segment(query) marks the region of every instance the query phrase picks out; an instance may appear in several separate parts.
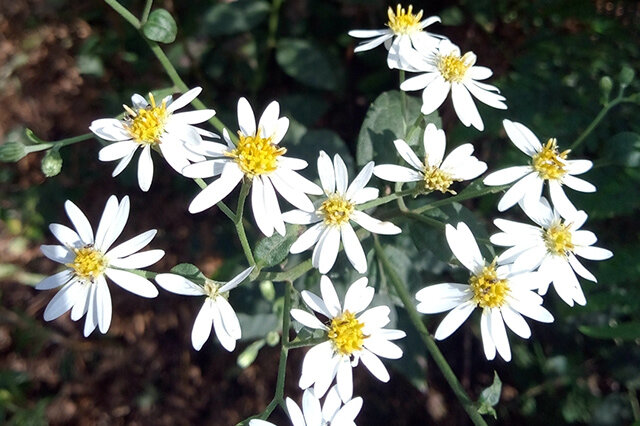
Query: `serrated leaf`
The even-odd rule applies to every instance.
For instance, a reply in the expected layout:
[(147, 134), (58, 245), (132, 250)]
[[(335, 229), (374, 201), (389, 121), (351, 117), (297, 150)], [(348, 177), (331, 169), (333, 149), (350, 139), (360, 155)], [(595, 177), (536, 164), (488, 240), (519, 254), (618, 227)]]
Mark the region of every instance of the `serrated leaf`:
[(177, 25), (174, 19), (168, 11), (164, 9), (157, 9), (151, 12), (147, 20), (142, 27), (143, 34), (150, 40), (162, 43), (171, 43), (175, 40), (177, 32)]
[(635, 321), (624, 323), (614, 326), (580, 326), (579, 329), (582, 333), (590, 337), (601, 339), (610, 339), (633, 340), (640, 338), (640, 322)]
[(270, 237), (264, 238), (257, 243), (254, 252), (255, 262), (263, 268), (273, 266), (282, 262), (287, 258), (290, 248), (298, 237), (299, 226), (296, 225), (292, 226), (288, 226), (285, 236), (276, 233)]
[(180, 275), (197, 283), (203, 283), (206, 279), (205, 275), (200, 271), (198, 267), (192, 264), (188, 263), (181, 263), (171, 268), (170, 272), (176, 274)]
[(218, 3), (207, 12), (204, 18), (204, 25), (207, 33), (212, 36), (227, 35), (239, 33), (247, 31), (254, 27), (264, 20), (268, 14), (270, 7), (268, 2), (264, 1), (244, 0)]
[(276, 48), (276, 60), (285, 73), (298, 81), (311, 87), (327, 90), (336, 90), (339, 86), (339, 82), (341, 78), (340, 67), (332, 62), (326, 52), (319, 46), (313, 44), (307, 40), (290, 38), (280, 40)]
[[(416, 146), (422, 138), (423, 130), (427, 123), (433, 123), (440, 128), (441, 122), (437, 112), (424, 116), (420, 111), (421, 103), (419, 98), (406, 95), (406, 105), (403, 105), (403, 93), (399, 91), (383, 92), (373, 103), (368, 111), (359, 133), (356, 154), (357, 164), (361, 166), (371, 161), (391, 163), (399, 156), (392, 142), (397, 139), (404, 139), (409, 145)], [(419, 129), (414, 129), (409, 136), (407, 133), (418, 119)]]

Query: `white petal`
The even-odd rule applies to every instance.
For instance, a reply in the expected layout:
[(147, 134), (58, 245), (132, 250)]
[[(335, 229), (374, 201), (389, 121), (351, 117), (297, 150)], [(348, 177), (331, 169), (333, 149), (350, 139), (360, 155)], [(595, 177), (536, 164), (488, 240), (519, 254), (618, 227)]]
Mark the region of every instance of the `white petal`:
[(316, 312), (320, 313), (326, 317), (331, 319), (332, 315), (328, 310), (323, 300), (319, 297), (313, 293), (306, 290), (301, 291), (301, 296), (306, 305), (308, 306)]
[(64, 270), (51, 276), (45, 278), (34, 287), (38, 290), (49, 290), (60, 286), (67, 283), (73, 276), (73, 272), (70, 270)]
[(87, 311), (83, 330), (83, 334), (86, 338), (93, 332), (98, 324), (98, 320), (97, 299), (96, 292), (97, 294), (97, 285), (91, 285), (89, 291), (87, 298)]
[(448, 337), (459, 328), (462, 324), (470, 315), (476, 307), (475, 303), (469, 301), (458, 306), (446, 315), (438, 327), (435, 334), (435, 339), (442, 340)]
[(398, 152), (404, 160), (417, 170), (420, 171), (422, 170), (424, 166), (414, 152), (405, 141), (401, 139), (394, 140), (394, 144)]
[[(96, 247), (105, 253), (121, 234), (127, 222), (130, 210), (130, 201), (128, 196), (125, 196), (120, 202), (117, 210), (113, 216), (103, 216), (105, 220), (105, 226), (108, 226), (102, 239), (96, 238)], [(100, 237), (102, 233), (102, 218), (98, 228), (98, 237)]]
[(310, 200), (298, 187), (291, 185), (286, 181), (280, 177), (278, 173), (272, 173), (269, 178), (276, 190), (290, 203), (301, 210), (309, 212), (313, 212), (314, 208), (313, 204)]
[[(363, 399), (360, 397), (356, 397), (345, 403), (343, 407), (338, 411), (332, 419), (331, 424), (336, 426), (349, 425), (355, 425), (354, 421), (361, 409), (363, 404)], [(326, 406), (326, 400), (325, 401)]]
[(592, 184), (584, 180), (567, 174), (562, 179), (562, 183), (567, 186), (575, 190), (580, 192), (591, 193), (596, 191), (596, 187)]
[(93, 303), (93, 299), (88, 298), (92, 294), (91, 289), (94, 285), (81, 284), (76, 295), (74, 304), (72, 308), (70, 317), (73, 321), (77, 321), (87, 312), (89, 304)]
[(484, 265), (484, 259), (481, 254), (475, 238), (467, 225), (463, 222), (459, 222), (456, 229), (451, 225), (447, 224), (445, 228), (446, 238), (451, 249), (456, 258), (470, 271), (475, 274), (480, 272)]
[(400, 233), (401, 229), (392, 223), (385, 221), (384, 222), (374, 218), (361, 211), (355, 210), (351, 214), (350, 219), (357, 223), (357, 224), (371, 232), (379, 234), (390, 235), (394, 235)]
[(364, 203), (378, 198), (379, 192), (380, 191), (376, 188), (371, 187), (367, 187), (362, 189), (350, 199), (356, 205)]
[(485, 104), (494, 108), (503, 110), (507, 109), (504, 96), (498, 94), (491, 91), (487, 90), (479, 85), (474, 81), (466, 81), (464, 84), (465, 88), (476, 98), (481, 102)]
[(265, 199), (265, 190), (263, 181), (260, 176), (256, 176), (252, 181), (251, 198), (252, 210), (255, 222), (260, 230), (265, 236), (270, 237), (273, 233), (274, 225), (272, 221), (272, 212), (269, 212), (269, 207)]
[(345, 197), (350, 200), (358, 194), (366, 185), (369, 181), (372, 175), (375, 162), (371, 161), (366, 164), (354, 179), (348, 188), (346, 192)]
[(442, 283), (425, 287), (416, 293), (416, 299), (420, 302), (417, 306), (417, 310), (422, 313), (429, 314), (438, 313), (450, 310), (463, 303), (471, 299), (473, 295), (468, 285), (453, 283)]
[(504, 119), (503, 124), (504, 128), (509, 138), (514, 144), (519, 149), (530, 157), (532, 157), (542, 149), (542, 146), (539, 140), (532, 131), (520, 123)]
[(70, 247), (74, 247), (76, 248), (84, 245), (80, 239), (79, 235), (74, 231), (70, 228), (63, 225), (54, 223), (49, 225), (49, 228), (59, 242), (65, 246)]
[(345, 296), (344, 305), (344, 311), (349, 311), (352, 313), (356, 314), (367, 308), (373, 299), (375, 291), (373, 287), (368, 287), (368, 280), (365, 276), (355, 281), (349, 288)]
[(387, 28), (388, 29), (374, 30), (352, 30), (348, 32), (349, 36), (357, 38), (370, 38), (379, 36), (385, 34), (391, 34), (393, 32), (391, 30)]
[(483, 183), (488, 186), (496, 186), (510, 183), (515, 181), (532, 172), (531, 166), (513, 166), (489, 174), (483, 179)]
[(138, 145), (136, 142), (130, 141), (122, 141), (118, 142), (112, 143), (106, 146), (99, 151), (99, 160), (106, 162), (118, 160), (128, 156), (137, 149)]
[(498, 211), (504, 211), (519, 202), (530, 190), (534, 190), (539, 185), (535, 184), (540, 180), (536, 173), (531, 173), (526, 176), (513, 185), (503, 196), (498, 203)]
[[(241, 327), (237, 316), (233, 308), (227, 300), (223, 296), (219, 296), (214, 300), (219, 310), (222, 321), (222, 325), (228, 334), (232, 339), (237, 340), (241, 338)], [(224, 348), (232, 352), (233, 348), (229, 349), (226, 345)]]
[(436, 72), (429, 72), (427, 73), (421, 74), (407, 79), (400, 85), (400, 89), (404, 91), (413, 91), (420, 90), (425, 88), (435, 79), (439, 77), (439, 74)]
[(575, 207), (568, 198), (562, 188), (561, 183), (556, 180), (551, 180), (553, 181), (549, 181), (549, 189), (551, 201), (555, 209), (559, 212), (561, 216), (566, 218), (571, 217), (577, 213), (577, 209)]
[(135, 150), (128, 155), (121, 160), (119, 162), (115, 168), (112, 173), (112, 177), (115, 177), (119, 175), (126, 167), (131, 161), (135, 152)]
[(322, 222), (311, 227), (304, 232), (295, 242), (290, 249), (290, 253), (294, 254), (302, 252), (308, 249), (318, 242), (321, 235), (326, 228)]
[(376, 165), (373, 172), (378, 178), (393, 182), (413, 182), (422, 180), (423, 176), (422, 174), (412, 169), (406, 167), (395, 165), (385, 165)]
[(281, 156), (277, 158), (279, 168), (285, 168), (291, 170), (300, 170), (306, 168), (309, 164), (304, 160), (285, 156)]
[(149, 189), (152, 182), (153, 174), (153, 163), (151, 157), (150, 146), (148, 145), (143, 148), (139, 158), (138, 169), (138, 178), (139, 186), (143, 192), (147, 192)]
[(346, 255), (353, 267), (360, 273), (365, 273), (367, 269), (367, 263), (366, 258), (358, 237), (349, 223), (345, 223), (340, 228), (341, 238)]
[(320, 374), (324, 374), (329, 373), (323, 367), (327, 366), (327, 363), (333, 355), (332, 343), (327, 341), (310, 348), (307, 352), (302, 363), (302, 371), (299, 381), (299, 385), (303, 390), (314, 384), (316, 377)]
[(260, 118), (259, 122), (258, 127), (261, 131), (262, 137), (269, 137), (275, 132), (276, 128), (276, 124), (280, 112), (279, 103), (276, 101), (272, 101), (265, 109)]
[(576, 273), (582, 277), (593, 282), (597, 282), (596, 277), (585, 268), (573, 254), (569, 254), (568, 259), (571, 266)]
[(125, 269), (138, 269), (147, 267), (159, 261), (163, 257), (165, 253), (163, 250), (156, 249), (142, 252), (131, 255), (124, 258), (119, 258), (110, 260), (109, 265)]
[(67, 214), (78, 234), (82, 240), (86, 244), (94, 244), (94, 236), (92, 228), (88, 220), (84, 214), (74, 203), (69, 200), (65, 201), (65, 210)]
[(217, 176), (221, 174), (224, 170), (225, 165), (229, 162), (227, 159), (216, 159), (212, 160), (208, 160), (188, 165), (182, 169), (180, 173), (185, 177), (194, 178), (207, 178)]
[(202, 87), (196, 87), (191, 89), (183, 94), (174, 101), (170, 103), (167, 107), (167, 112), (172, 113), (177, 110), (185, 106), (195, 99), (199, 95), (202, 90)]
[(398, 359), (402, 357), (403, 353), (401, 349), (397, 345), (377, 336), (378, 335), (373, 335), (364, 340), (364, 347), (373, 353), (381, 357), (389, 359)]
[(320, 281), (321, 291), (322, 297), (327, 308), (332, 317), (338, 316), (342, 311), (342, 310), (335, 288), (331, 280), (326, 275), (322, 275)]
[(511, 354), (510, 347), (503, 319), (499, 309), (491, 309), (490, 320), (490, 332), (498, 352), (505, 361), (511, 361)]
[(322, 416), (325, 422), (329, 422), (333, 420), (342, 405), (342, 401), (338, 393), (336, 384), (327, 392), (324, 403), (322, 407)]
[(96, 294), (95, 298), (96, 302), (96, 310), (99, 330), (103, 334), (107, 332), (111, 323), (112, 315), (112, 306), (110, 293), (106, 281), (103, 276), (100, 276), (97, 281), (96, 286)]
[(107, 268), (105, 272), (107, 276), (115, 282), (119, 286), (128, 291), (143, 297), (150, 298), (155, 298), (158, 294), (158, 290), (149, 280), (136, 274), (126, 271)]
[(528, 339), (531, 335), (531, 330), (526, 322), (519, 313), (507, 305), (503, 305), (500, 309), (503, 318), (508, 327), (518, 335), (523, 338)]
[(238, 122), (241, 132), (246, 136), (255, 135), (256, 131), (256, 122), (254, 114), (252, 109), (249, 103), (246, 98), (243, 97), (239, 99), (237, 107)]
[(310, 328), (315, 329), (326, 330), (326, 326), (315, 316), (305, 311), (298, 309), (292, 309), (291, 312), (292, 317), (303, 325)]
[(390, 308), (387, 306), (381, 305), (383, 306), (378, 306), (368, 309), (362, 314), (358, 318), (359, 321), (364, 324), (363, 331), (367, 334), (374, 332), (378, 333), (382, 330), (377, 330), (387, 325), (390, 321), (389, 316), (390, 312)]
[(71, 263), (75, 258), (75, 254), (65, 247), (58, 245), (41, 245), (40, 248), (43, 254), (48, 258), (56, 262), (64, 264)]
[(578, 175), (584, 173), (592, 168), (593, 164), (590, 160), (585, 160), (579, 159), (581, 160), (570, 160), (566, 161), (566, 169), (570, 175)]
[(167, 135), (165, 135), (162, 142), (159, 147), (163, 157), (172, 168), (179, 173), (182, 173), (183, 169), (190, 164), (190, 163), (187, 157), (188, 151), (184, 146), (182, 142)]
[(353, 380), (351, 363), (347, 357), (343, 357), (338, 364), (336, 378), (338, 394), (343, 402), (349, 401), (353, 395)]
[(83, 296), (80, 290), (81, 284), (73, 281), (64, 286), (62, 289), (57, 292), (47, 306), (44, 312), (44, 317), (45, 321), (50, 321), (57, 318), (69, 310), (78, 299), (79, 294)]
[(189, 213), (197, 213), (205, 210), (216, 204), (228, 195), (237, 185), (242, 179), (244, 175), (240, 169), (233, 163), (227, 163), (224, 168), (221, 177), (210, 184), (195, 197), (189, 206)]
[(270, 217), (270, 221), (274, 228), (280, 235), (285, 236), (286, 230), (282, 215), (274, 188), (271, 182), (271, 179), (266, 176), (262, 178), (264, 191), (264, 199), (267, 213)]
[(205, 109), (201, 110), (197, 110), (173, 114), (171, 118), (182, 122), (182, 123), (191, 124), (189, 125), (202, 123), (212, 118), (215, 114), (215, 110), (211, 109)]
[(613, 253), (609, 250), (598, 247), (590, 246), (584, 247), (574, 247), (574, 253), (584, 258), (591, 260), (604, 260), (609, 258), (613, 256)]
[(306, 418), (306, 426), (321, 426), (322, 419), (322, 415), (320, 403), (317, 397), (316, 397), (311, 389), (307, 389), (303, 395), (302, 407), (305, 420)]
[(292, 170), (285, 168), (279, 167), (271, 176), (277, 174), (279, 178), (288, 183), (292, 187), (298, 190), (308, 194), (319, 195), (323, 195), (323, 190), (319, 186)]
[(207, 294), (202, 287), (179, 275), (168, 273), (158, 274), (155, 278), (155, 280), (159, 286), (168, 291), (176, 294), (192, 296), (199, 296)]
[(97, 228), (95, 239), (95, 246), (102, 250), (104, 244), (104, 240), (107, 233), (117, 215), (119, 204), (118, 200), (116, 196), (112, 195), (107, 201)]
[(421, 112), (426, 115), (433, 112), (442, 105), (448, 94), (451, 87), (451, 84), (445, 81), (441, 76), (438, 76), (432, 80), (424, 90), (422, 96), (423, 104), (421, 108)]
[(191, 336), (192, 344), (195, 350), (199, 351), (210, 336), (213, 325), (213, 319), (215, 307), (213, 302), (210, 298), (206, 298), (195, 320), (192, 330)]
[[(291, 422), (293, 426), (306, 426), (306, 422), (302, 412), (295, 402), (290, 398), (286, 398), (286, 403), (287, 409)], [(306, 396), (306, 391), (305, 394)]]
[(321, 274), (325, 274), (330, 271), (334, 264), (339, 250), (340, 242), (340, 228), (331, 226), (326, 228), (315, 248), (312, 258), (312, 263), (315, 268), (316, 266)]
[(471, 125), (480, 131), (484, 131), (484, 126), (476, 106), (468, 90), (463, 84), (457, 83), (452, 83), (452, 99), (455, 111), (461, 122), (468, 127)]
[(134, 237), (125, 242), (120, 244), (107, 252), (106, 255), (109, 259), (113, 259), (122, 258), (130, 255), (137, 252), (144, 247), (155, 237), (157, 230), (153, 229), (145, 232)]
[(282, 217), (285, 222), (294, 224), (307, 225), (320, 221), (322, 219), (314, 212), (308, 212), (300, 210), (291, 210), (282, 214)]
[(469, 69), (469, 76), (474, 80), (483, 80), (488, 78), (492, 76), (493, 72), (489, 68), (481, 66), (474, 66)]
[(348, 174), (346, 166), (344, 162), (341, 157), (337, 154), (335, 154), (334, 159), (334, 166), (336, 182), (336, 193), (344, 194), (347, 188), (348, 184)]
[(429, 123), (426, 127), (424, 133), (423, 142), (427, 165), (438, 167), (441, 165), (444, 155), (446, 144), (446, 137), (443, 129), (438, 129), (433, 123)]
[(376, 355), (372, 353), (365, 349), (360, 352), (360, 358), (369, 371), (379, 380), (385, 383), (389, 381), (390, 377), (388, 372), (384, 365)]
[(320, 151), (319, 156), (317, 162), (318, 174), (321, 181), (322, 187), (326, 193), (330, 194), (335, 192), (335, 177), (334, 168), (332, 163), (328, 155), (324, 151)]
[(253, 265), (240, 273), (228, 282), (222, 286), (219, 290), (221, 292), (227, 292), (235, 288), (243, 282), (251, 273), (255, 268)]
[(99, 119), (92, 122), (89, 129), (100, 138), (110, 141), (126, 141), (132, 138), (129, 132), (124, 128), (123, 124), (120, 120), (109, 118), (105, 119)]
[(496, 353), (496, 347), (490, 332), (490, 309), (483, 309), (481, 317), (481, 333), (484, 353), (487, 360), (494, 360)]
[(275, 132), (271, 135), (272, 143), (277, 144), (281, 142), (285, 135), (289, 127), (289, 119), (285, 117), (282, 117), (277, 120)]

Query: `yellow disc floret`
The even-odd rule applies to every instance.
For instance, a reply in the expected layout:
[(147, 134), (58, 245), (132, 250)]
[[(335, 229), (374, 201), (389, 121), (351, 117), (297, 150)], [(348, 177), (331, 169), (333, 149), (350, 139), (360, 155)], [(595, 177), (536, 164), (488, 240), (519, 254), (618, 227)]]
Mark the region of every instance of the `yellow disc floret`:
[(554, 180), (561, 179), (566, 173), (566, 159), (570, 150), (566, 150), (560, 153), (558, 151), (556, 138), (550, 138), (539, 153), (535, 154), (532, 158), (532, 166), (538, 173), (541, 178), (548, 180)]
[(543, 231), (543, 238), (547, 249), (550, 253), (566, 257), (571, 252), (572, 252), (575, 246), (572, 242), (572, 234), (570, 229), (570, 225), (559, 221), (549, 228)]
[(354, 352), (362, 349), (364, 339), (368, 337), (364, 335), (362, 328), (365, 326), (355, 316), (355, 315), (347, 310), (338, 317), (333, 318), (329, 327), (328, 336), (333, 344), (335, 351), (343, 355), (350, 355)]
[(141, 108), (136, 111), (123, 104), (128, 116), (124, 124), (134, 141), (140, 144), (146, 144), (155, 145), (161, 142), (160, 138), (163, 134), (166, 121), (169, 114), (166, 109), (166, 100), (162, 101), (161, 105), (156, 105), (153, 95), (149, 92), (149, 97), (151, 104), (145, 108)]
[(425, 166), (424, 170), (423, 183), (425, 190), (430, 191), (439, 191), (443, 193), (449, 192), (455, 195), (455, 191), (448, 189), (454, 180), (451, 175), (445, 172), (436, 166)]
[(450, 83), (460, 83), (465, 77), (468, 70), (475, 64), (476, 58), (475, 53), (469, 52), (460, 57), (458, 52), (453, 52), (447, 55), (442, 55), (437, 58), (437, 69), (445, 80)]
[(398, 3), (395, 14), (391, 7), (388, 8), (388, 16), (389, 20), (387, 25), (396, 35), (403, 34), (411, 34), (417, 31), (421, 31), (420, 22), (424, 12), (421, 9), (416, 15), (412, 14), (413, 5), (409, 5), (407, 11)]
[(220, 293), (219, 291), (221, 286), (219, 283), (212, 280), (206, 279), (204, 286), (204, 290), (207, 296), (212, 299), (216, 299), (219, 296), (223, 296), (223, 298), (226, 294), (228, 297), (228, 293)]
[(96, 278), (102, 275), (108, 264), (107, 260), (101, 252), (90, 245), (80, 248), (76, 248), (72, 249), (75, 254), (75, 258), (73, 262), (65, 265), (73, 269), (76, 276), (84, 281), (94, 282)]
[(497, 276), (495, 261), (484, 267), (480, 274), (471, 276), (469, 283), (474, 295), (472, 300), (481, 308), (493, 308), (502, 306), (510, 290), (506, 279), (499, 279)]
[(287, 152), (286, 148), (282, 148), (272, 143), (271, 137), (267, 138), (260, 137), (260, 130), (258, 130), (255, 135), (245, 135), (238, 131), (239, 141), (235, 149), (225, 153), (226, 156), (232, 157), (246, 176), (252, 179), (254, 176), (271, 173), (277, 169), (277, 158)]
[(341, 225), (349, 220), (350, 216), (354, 209), (354, 204), (339, 194), (335, 193), (328, 196), (327, 200), (322, 203), (317, 213), (322, 216), (324, 216), (324, 223), (327, 225)]

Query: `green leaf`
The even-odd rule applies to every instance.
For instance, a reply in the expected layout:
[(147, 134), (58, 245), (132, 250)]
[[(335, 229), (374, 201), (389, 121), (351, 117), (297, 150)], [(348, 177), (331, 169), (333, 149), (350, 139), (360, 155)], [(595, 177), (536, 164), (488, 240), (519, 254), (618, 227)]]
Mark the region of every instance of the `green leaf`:
[(203, 284), (206, 279), (205, 275), (199, 270), (197, 266), (189, 263), (182, 263), (173, 267), (169, 272), (180, 275), (188, 279), (197, 283)]
[(614, 326), (580, 326), (579, 329), (582, 333), (590, 337), (601, 339), (610, 339), (633, 340), (640, 338), (640, 322), (636, 321), (624, 323)]
[[(399, 91), (383, 92), (373, 103), (368, 111), (359, 133), (356, 152), (357, 164), (361, 166), (370, 161), (380, 161), (391, 162), (399, 156), (392, 142), (396, 139), (404, 139), (409, 145), (417, 146), (422, 137), (424, 127), (431, 122), (440, 127), (441, 122), (437, 112), (424, 117), (420, 111), (421, 103), (419, 98), (406, 95), (406, 105), (403, 106), (403, 94)], [(413, 126), (411, 134), (407, 134)], [(417, 122), (418, 128), (413, 127)]]
[(177, 32), (177, 25), (174, 19), (168, 11), (164, 9), (156, 9), (150, 13), (149, 17), (142, 27), (143, 34), (150, 40), (162, 43), (171, 43), (175, 40)]
[(241, 340), (252, 340), (265, 337), (270, 331), (277, 330), (279, 326), (279, 320), (277, 315), (273, 313), (263, 314), (260, 313), (256, 314), (249, 314), (238, 312), (237, 314), (240, 325), (241, 323), (242, 335)]
[(327, 53), (321, 48), (306, 40), (289, 38), (280, 40), (276, 48), (276, 61), (287, 75), (306, 85), (315, 88), (327, 90), (336, 90), (340, 85), (340, 81), (342, 77), (341, 68), (336, 64), (332, 63)]
[(332, 159), (335, 154), (339, 154), (345, 162), (349, 171), (353, 173), (355, 169), (354, 161), (346, 143), (338, 134), (330, 130), (322, 129), (317, 130), (309, 130), (300, 138), (286, 145), (290, 156), (302, 159), (308, 162), (310, 169), (314, 171), (306, 176), (312, 178), (316, 176), (316, 167), (319, 151), (324, 150)]
[(494, 370), (494, 379), (492, 384), (488, 387), (483, 390), (480, 395), (478, 401), (479, 406), (478, 411), (481, 414), (489, 414), (496, 418), (498, 417), (494, 408), (493, 408), (499, 401), (501, 393), (502, 383), (497, 373)]
[(221, 2), (212, 7), (206, 14), (204, 18), (204, 23), (207, 33), (212, 36), (226, 35), (239, 33), (247, 31), (256, 26), (266, 18), (270, 9), (269, 3), (265, 1), (240, 0), (232, 2)]
[(287, 258), (290, 248), (298, 237), (298, 233), (300, 226), (295, 225), (293, 226), (288, 226), (284, 237), (277, 233), (270, 237), (264, 238), (257, 243), (254, 252), (254, 256), (257, 264), (261, 266), (262, 268), (274, 266), (282, 262)]
[(607, 159), (614, 164), (629, 167), (636, 167), (640, 166), (640, 134), (633, 132), (621, 132), (612, 137), (607, 144)]

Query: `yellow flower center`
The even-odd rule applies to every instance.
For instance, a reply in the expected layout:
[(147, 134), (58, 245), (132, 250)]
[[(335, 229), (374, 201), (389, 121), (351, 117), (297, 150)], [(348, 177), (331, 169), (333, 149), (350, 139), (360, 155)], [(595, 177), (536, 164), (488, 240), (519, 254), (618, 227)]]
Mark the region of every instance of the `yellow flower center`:
[(480, 274), (471, 276), (469, 282), (474, 295), (472, 301), (482, 308), (488, 307), (491, 308), (502, 306), (510, 290), (508, 285), (508, 281), (504, 279), (498, 279), (496, 269), (495, 261), (484, 267)]
[(107, 260), (101, 252), (90, 245), (80, 248), (74, 248), (75, 258), (73, 262), (65, 265), (74, 270), (76, 276), (85, 281), (94, 282), (105, 270), (108, 264)]
[(474, 65), (477, 57), (472, 52), (468, 52), (461, 57), (456, 52), (445, 55), (439, 56), (437, 60), (437, 68), (438, 70), (446, 81), (452, 83), (454, 82), (459, 83), (464, 79), (468, 69)]
[(353, 313), (346, 311), (343, 314), (332, 319), (329, 329), (328, 334), (329, 339), (333, 342), (334, 348), (337, 352), (343, 355), (351, 355), (353, 352), (361, 349), (365, 338), (369, 337), (364, 335), (362, 329), (365, 325), (358, 320)]
[(136, 143), (144, 144), (156, 145), (160, 143), (160, 138), (164, 131), (166, 120), (169, 114), (166, 109), (166, 101), (163, 100), (161, 105), (156, 105), (154, 96), (149, 92), (150, 105), (145, 108), (140, 108), (137, 112), (125, 105), (123, 105), (128, 115), (125, 121), (125, 126)]
[(277, 166), (277, 158), (287, 152), (285, 148), (279, 147), (271, 142), (271, 137), (263, 139), (260, 135), (260, 130), (254, 135), (247, 136), (238, 131), (239, 141), (235, 149), (225, 153), (225, 155), (234, 158), (236, 162), (245, 175), (251, 178), (258, 175), (267, 174), (276, 170)]
[(205, 293), (206, 293), (208, 297), (214, 299), (219, 296), (225, 296), (229, 294), (227, 293), (220, 293), (219, 290), (221, 286), (220, 284), (214, 281), (207, 279), (206, 280), (204, 286)]
[(324, 223), (327, 225), (341, 225), (344, 223), (348, 222), (350, 216), (354, 209), (354, 204), (346, 199), (340, 194), (335, 193), (328, 196), (327, 200), (322, 203), (317, 213), (324, 216)]
[(569, 228), (571, 224), (567, 224), (559, 221), (549, 228), (543, 231), (543, 238), (546, 246), (549, 252), (558, 255), (566, 257), (574, 248), (574, 244), (572, 242), (572, 234)]
[(420, 25), (420, 21), (423, 15), (423, 11), (421, 9), (416, 15), (412, 14), (413, 5), (409, 5), (407, 11), (398, 3), (395, 14), (391, 7), (388, 8), (388, 16), (389, 20), (387, 25), (396, 35), (403, 34), (411, 34), (417, 31), (421, 31)]
[(425, 190), (432, 191), (439, 191), (443, 193), (449, 192), (455, 194), (456, 192), (449, 189), (454, 180), (449, 174), (443, 171), (436, 166), (425, 166), (423, 171), (424, 175), (423, 179), (423, 183)]
[(532, 158), (532, 166), (538, 173), (541, 178), (548, 180), (554, 180), (561, 179), (566, 174), (565, 161), (570, 150), (566, 150), (560, 153), (558, 151), (556, 138), (550, 138), (539, 153), (535, 154)]

